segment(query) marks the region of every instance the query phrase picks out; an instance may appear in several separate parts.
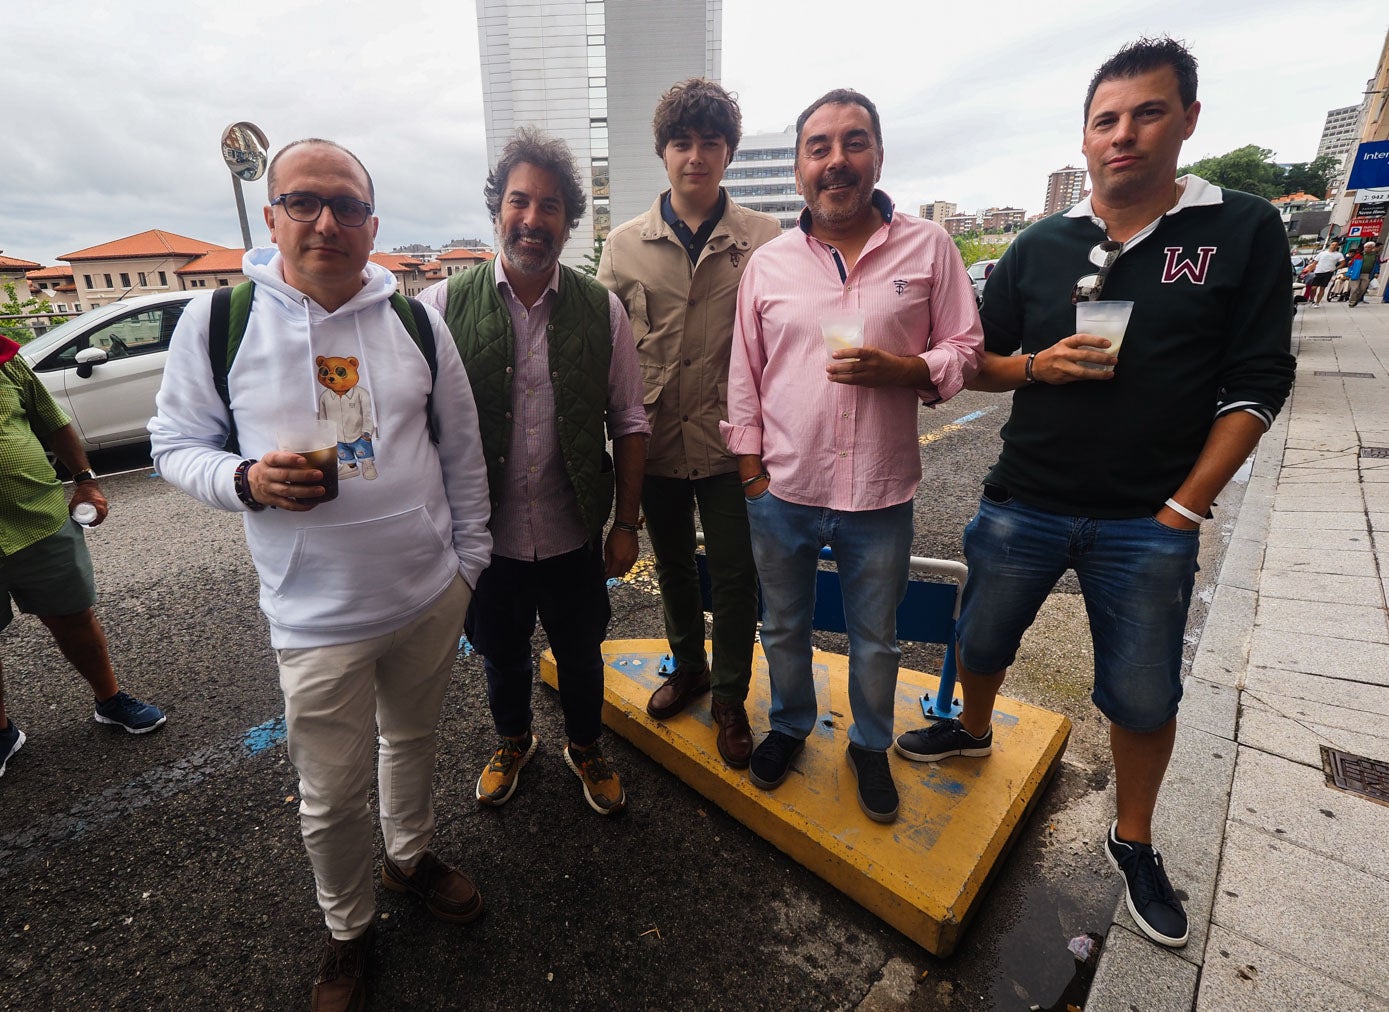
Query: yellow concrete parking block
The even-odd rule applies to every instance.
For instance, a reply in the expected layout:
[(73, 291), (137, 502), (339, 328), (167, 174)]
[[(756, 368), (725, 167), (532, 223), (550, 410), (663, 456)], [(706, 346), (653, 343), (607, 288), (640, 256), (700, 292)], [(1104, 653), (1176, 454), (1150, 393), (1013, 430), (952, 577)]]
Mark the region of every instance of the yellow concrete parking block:
[[(890, 762), (901, 800), (898, 820), (889, 826), (871, 822), (858, 807), (855, 780), (845, 758), (850, 717), (847, 696), (847, 657), (816, 651), (813, 660), (822, 716), (787, 782), (771, 793), (753, 787), (743, 771), (729, 769), (718, 756), (707, 696), (670, 721), (656, 721), (645, 712), (646, 701), (663, 680), (658, 667), (667, 647), (662, 640), (606, 641), (605, 723), (697, 791), (765, 839), (934, 954), (949, 956), (981, 899), (988, 882), (1061, 760), (1071, 727), (1064, 716), (1000, 696), (994, 714), (994, 753), (985, 759), (952, 758), (940, 763), (911, 763), (893, 754)], [(937, 677), (902, 668), (898, 682), (896, 726), (899, 731), (925, 724), (918, 700), (923, 691), (936, 692)], [(747, 710), (757, 741), (766, 733), (769, 683), (759, 645)], [(557, 686), (553, 656), (547, 651), (541, 659), (542, 678), (552, 687)]]

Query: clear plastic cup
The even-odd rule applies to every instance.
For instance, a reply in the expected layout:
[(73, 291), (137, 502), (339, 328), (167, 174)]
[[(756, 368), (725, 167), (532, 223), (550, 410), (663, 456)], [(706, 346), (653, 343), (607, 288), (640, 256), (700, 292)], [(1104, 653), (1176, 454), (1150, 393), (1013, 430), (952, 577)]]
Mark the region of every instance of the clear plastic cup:
[(71, 510), (71, 517), (75, 522), (84, 527), (89, 527), (96, 521), (98, 514), (98, 510), (92, 503), (80, 503)]
[[(1111, 345), (1106, 349), (1096, 349), (1112, 355), (1118, 355), (1134, 305), (1132, 301), (1084, 301), (1076, 303), (1076, 333), (1108, 338)], [(1101, 371), (1109, 371), (1111, 367), (1089, 362), (1081, 362), (1083, 367)]]
[(338, 447), (336, 423), (330, 420), (312, 418), (279, 423), (276, 432), (278, 449), (299, 454), (306, 458), (309, 466), (321, 470), (323, 477), (319, 483), (325, 490), (323, 497), (310, 501), (327, 502), (336, 499), (338, 495)]
[[(820, 319), (822, 334), (829, 355), (840, 349), (859, 348), (864, 346), (865, 314), (860, 311), (846, 310), (823, 314)], [(838, 361), (854, 361), (854, 359), (841, 359)]]

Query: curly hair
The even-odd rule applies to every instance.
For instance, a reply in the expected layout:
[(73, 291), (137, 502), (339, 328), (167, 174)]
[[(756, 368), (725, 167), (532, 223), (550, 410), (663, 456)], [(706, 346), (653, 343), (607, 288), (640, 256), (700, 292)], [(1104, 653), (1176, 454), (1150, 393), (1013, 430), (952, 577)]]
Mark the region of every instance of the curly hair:
[(674, 85), (661, 96), (652, 119), (656, 154), (663, 157), (665, 147), (674, 138), (692, 132), (699, 134), (712, 131), (721, 135), (728, 145), (730, 158), (741, 141), (741, 113), (736, 97), (717, 83), (701, 78), (689, 78)]
[(1156, 38), (1141, 38), (1126, 45), (1102, 64), (1090, 81), (1084, 104), (1084, 122), (1088, 124), (1091, 105), (1098, 86), (1107, 80), (1132, 78), (1169, 66), (1176, 77), (1180, 98), (1184, 109), (1189, 109), (1196, 100), (1198, 80), (1196, 60), (1183, 43), (1168, 36)]
[(564, 140), (548, 136), (535, 127), (521, 126), (504, 148), (496, 166), (490, 171), (484, 190), (486, 206), (493, 223), (499, 218), (503, 199), (510, 174), (518, 165), (525, 163), (553, 174), (560, 186), (569, 228), (574, 228), (585, 213), (587, 202), (580, 176), (572, 151)]

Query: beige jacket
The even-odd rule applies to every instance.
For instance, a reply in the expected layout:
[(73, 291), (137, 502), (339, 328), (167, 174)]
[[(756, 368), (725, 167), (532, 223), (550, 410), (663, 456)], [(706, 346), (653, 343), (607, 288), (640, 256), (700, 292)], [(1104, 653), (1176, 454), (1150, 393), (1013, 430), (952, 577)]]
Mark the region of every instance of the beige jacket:
[(619, 297), (629, 314), (640, 361), (647, 415), (651, 430), (645, 473), (654, 476), (697, 479), (736, 470), (736, 460), (728, 452), (719, 431), (719, 420), (727, 420), (727, 382), (738, 285), (751, 253), (781, 232), (774, 216), (742, 208), (729, 197), (724, 214), (695, 265), (662, 216), (660, 196), (648, 212), (617, 227), (610, 233), (602, 252), (596, 279)]

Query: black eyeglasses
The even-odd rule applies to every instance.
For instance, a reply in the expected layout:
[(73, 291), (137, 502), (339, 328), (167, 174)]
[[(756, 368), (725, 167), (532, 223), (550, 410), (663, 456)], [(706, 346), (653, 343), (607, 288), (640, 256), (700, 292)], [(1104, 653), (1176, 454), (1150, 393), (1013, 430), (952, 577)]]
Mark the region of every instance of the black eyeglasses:
[(272, 205), (281, 205), (292, 220), (304, 223), (316, 222), (325, 206), (329, 207), (337, 223), (345, 227), (361, 227), (372, 213), (372, 205), (350, 197), (342, 196), (327, 198), (308, 192), (291, 192), (281, 194), (271, 201)]
[(1073, 304), (1083, 301), (1097, 301), (1100, 297), (1107, 276), (1123, 249), (1123, 243), (1111, 240), (1105, 240), (1096, 245), (1089, 253), (1089, 261), (1099, 267), (1098, 272), (1085, 275), (1078, 279), (1073, 288), (1071, 299)]

